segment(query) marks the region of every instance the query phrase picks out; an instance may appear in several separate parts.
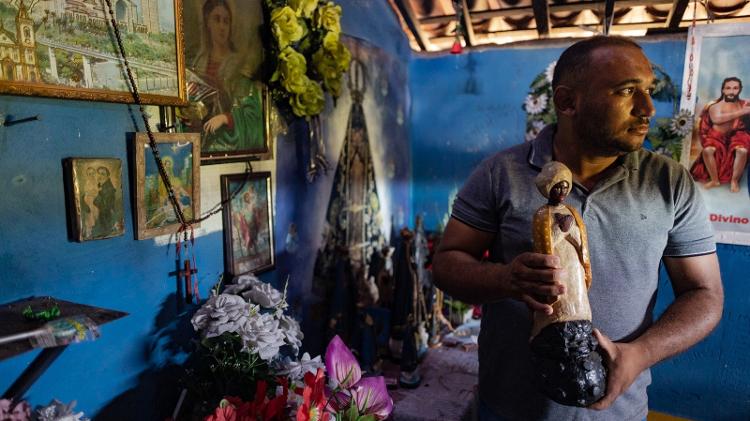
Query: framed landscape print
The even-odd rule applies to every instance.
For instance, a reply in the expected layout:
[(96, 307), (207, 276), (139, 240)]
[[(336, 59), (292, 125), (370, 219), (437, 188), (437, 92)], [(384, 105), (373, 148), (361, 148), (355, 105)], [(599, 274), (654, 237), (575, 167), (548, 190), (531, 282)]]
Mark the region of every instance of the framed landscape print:
[(66, 184), (68, 203), (68, 214), (72, 237), (76, 241), (80, 242), (114, 237), (124, 235), (124, 221), (121, 167), (121, 160), (112, 158), (68, 158), (64, 162)]
[[(77, 99), (134, 103), (116, 42), (107, 4), (104, 0), (89, 1), (42, 0), (0, 0), (0, 93)], [(147, 104), (177, 105), (186, 104), (186, 94), (181, 27), (181, 0), (111, 0), (113, 10), (122, 38), (125, 51), (143, 102)]]
[(223, 211), (225, 271), (233, 276), (250, 272), (256, 274), (273, 268), (275, 263), (272, 215), (271, 176), (270, 172), (248, 173), (221, 175), (221, 186), (222, 202), (226, 202)]
[(261, 68), (263, 61), (263, 49), (260, 33), (262, 14), (261, 0), (184, 0), (186, 77), (189, 106), (177, 109), (177, 127), (180, 132), (201, 133), (201, 155), (205, 163), (223, 162), (246, 159), (252, 155), (266, 153), (269, 148), (269, 103), (268, 92), (260, 81)]
[[(160, 176), (146, 133), (136, 133), (134, 146), (136, 173), (136, 239), (143, 239), (177, 232), (180, 225), (164, 184)], [(200, 138), (198, 134), (184, 133), (154, 133), (155, 138), (162, 162), (184, 216), (189, 221), (200, 215)]]

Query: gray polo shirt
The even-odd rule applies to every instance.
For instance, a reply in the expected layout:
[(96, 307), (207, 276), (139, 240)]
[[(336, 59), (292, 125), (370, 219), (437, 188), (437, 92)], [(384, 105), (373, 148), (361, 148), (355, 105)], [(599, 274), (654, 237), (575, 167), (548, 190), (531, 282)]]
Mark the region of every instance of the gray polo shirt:
[[(650, 326), (658, 281), (659, 266), (662, 256), (687, 256), (715, 252), (713, 234), (702, 199), (687, 170), (674, 161), (644, 149), (622, 156), (605, 177), (590, 191), (576, 182), (566, 202), (579, 211), (587, 228), (593, 278), (589, 294), (594, 326), (615, 341), (631, 341)], [(609, 409), (601, 411), (562, 406), (546, 398), (535, 390), (532, 380), (528, 340), (531, 324), (530, 313), (524, 303), (508, 299), (484, 306), (479, 345), (480, 398), (499, 415), (512, 420), (643, 420), (647, 413), (646, 388), (651, 382), (650, 370), (644, 371), (624, 394), (619, 397)], [(475, 170), (457, 196), (451, 216), (479, 230), (497, 234), (489, 252), (491, 261), (508, 263), (520, 253), (532, 250), (531, 222), (533, 213), (546, 202), (534, 185), (534, 179), (544, 164), (552, 159), (552, 140), (556, 126), (547, 126), (534, 141), (518, 145), (486, 159)]]

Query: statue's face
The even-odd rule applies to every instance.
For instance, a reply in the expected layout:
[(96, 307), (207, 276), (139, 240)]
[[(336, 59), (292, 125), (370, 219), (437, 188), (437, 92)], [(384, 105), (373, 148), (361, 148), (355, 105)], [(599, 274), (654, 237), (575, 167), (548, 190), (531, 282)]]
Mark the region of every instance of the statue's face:
[(550, 200), (556, 203), (562, 202), (569, 193), (570, 186), (568, 182), (564, 180), (557, 183), (553, 186), (550, 192)]

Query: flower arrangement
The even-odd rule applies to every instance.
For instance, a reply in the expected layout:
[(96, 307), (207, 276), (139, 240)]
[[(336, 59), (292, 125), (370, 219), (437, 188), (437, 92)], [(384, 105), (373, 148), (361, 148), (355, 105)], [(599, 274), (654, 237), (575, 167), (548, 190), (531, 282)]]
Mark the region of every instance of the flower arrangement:
[(286, 352), (289, 361), (296, 361), (303, 337), (298, 321), (283, 313), (288, 307), (286, 300), (286, 292), (281, 292), (251, 275), (243, 275), (233, 284), (225, 287), (222, 293), (215, 292), (193, 315), (191, 323), (201, 338), (195, 354), (197, 364), (187, 372), (188, 387), (192, 389), (202, 407), (199, 411), (204, 413), (213, 408), (217, 400), (224, 396), (235, 396), (249, 400), (259, 381), (268, 381), (273, 379), (272, 365), (278, 365)]
[[(212, 414), (206, 417), (204, 421), (226, 421), (259, 420), (266, 421), (288, 419), (299, 421), (373, 421), (386, 419), (392, 411), (393, 403), (388, 393), (383, 376), (362, 378), (361, 369), (352, 353), (339, 337), (335, 336), (327, 347), (324, 367), (313, 364), (305, 364), (304, 370), (288, 377), (277, 377), (278, 385), (272, 398), (267, 397), (268, 385), (263, 381), (258, 382), (254, 401), (246, 402), (236, 397), (225, 397)], [(311, 360), (308, 355), (307, 363), (319, 361), (320, 357)], [(299, 373), (303, 381), (299, 382)]]
[(38, 406), (32, 413), (31, 408), (27, 401), (13, 402), (9, 399), (0, 399), (0, 420), (5, 421), (88, 421), (83, 412), (74, 412), (73, 408), (76, 406), (76, 401), (66, 404), (54, 398), (47, 406)]
[(308, 0), (264, 0), (266, 22), (269, 22), (271, 43), (269, 55), (271, 74), (269, 81), (272, 96), (277, 103), (288, 104), (294, 114), (299, 117), (317, 116), (323, 110), (325, 103), (325, 91), (335, 99), (340, 95), (343, 75), (349, 66), (351, 55), (348, 49), (340, 41), (340, 20), (342, 12), (341, 6), (330, 1)]
[(525, 97), (523, 108), (526, 113), (526, 128), (525, 141), (532, 141), (546, 125), (556, 122), (556, 116), (554, 106), (552, 100), (553, 95), (552, 86), (552, 81), (556, 60), (548, 65), (546, 69), (535, 77), (531, 84), (529, 94)]

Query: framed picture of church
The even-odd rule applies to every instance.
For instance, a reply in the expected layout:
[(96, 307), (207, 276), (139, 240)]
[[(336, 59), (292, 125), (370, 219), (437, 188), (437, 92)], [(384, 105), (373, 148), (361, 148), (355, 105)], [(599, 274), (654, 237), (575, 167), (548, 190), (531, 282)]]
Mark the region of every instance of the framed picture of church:
[(221, 175), (221, 194), (224, 205), (223, 211), (223, 219), (225, 271), (234, 277), (244, 273), (251, 273), (255, 274), (272, 269), (275, 265), (271, 190), (271, 172), (259, 172)]
[(748, 175), (748, 155), (750, 151), (750, 103), (746, 87), (750, 82), (750, 57), (745, 54), (738, 54), (735, 46), (750, 43), (750, 24), (746, 23), (715, 25), (700, 25), (689, 30), (686, 48), (681, 103), (681, 114), (688, 125), (683, 143), (680, 162), (688, 168), (707, 207), (709, 220), (713, 225), (716, 242), (746, 245), (750, 244), (750, 181)]
[[(111, 20), (107, 1), (36, 0), (0, 0), (0, 94), (39, 96), (74, 99), (130, 103), (134, 102)], [(186, 103), (186, 92), (181, 25), (181, 0), (109, 0), (130, 68), (143, 103), (159, 105), (181, 105)]]
[(79, 242), (103, 239), (124, 235), (124, 221), (121, 164), (120, 159), (112, 158), (67, 158), (64, 162), (66, 189), (66, 197), (68, 210), (69, 226), (72, 239)]
[(177, 109), (177, 130), (183, 132), (201, 133), (201, 152), (203, 163), (218, 163), (230, 161), (246, 160), (250, 157), (268, 153), (270, 133), (269, 115), (270, 105), (268, 92), (261, 80), (264, 51), (261, 34), (263, 21), (262, 0), (183, 0), (183, 9), (187, 92), (189, 105)]
[[(135, 166), (135, 190), (136, 236), (138, 240), (176, 233), (181, 225), (173, 202), (170, 198), (168, 188), (161, 177), (155, 157), (146, 133), (137, 133), (134, 140)], [(188, 133), (154, 133), (156, 145), (162, 165), (169, 181), (175, 198), (186, 221), (191, 221), (200, 216), (200, 138), (198, 134)], [(197, 223), (192, 227), (199, 227)]]

